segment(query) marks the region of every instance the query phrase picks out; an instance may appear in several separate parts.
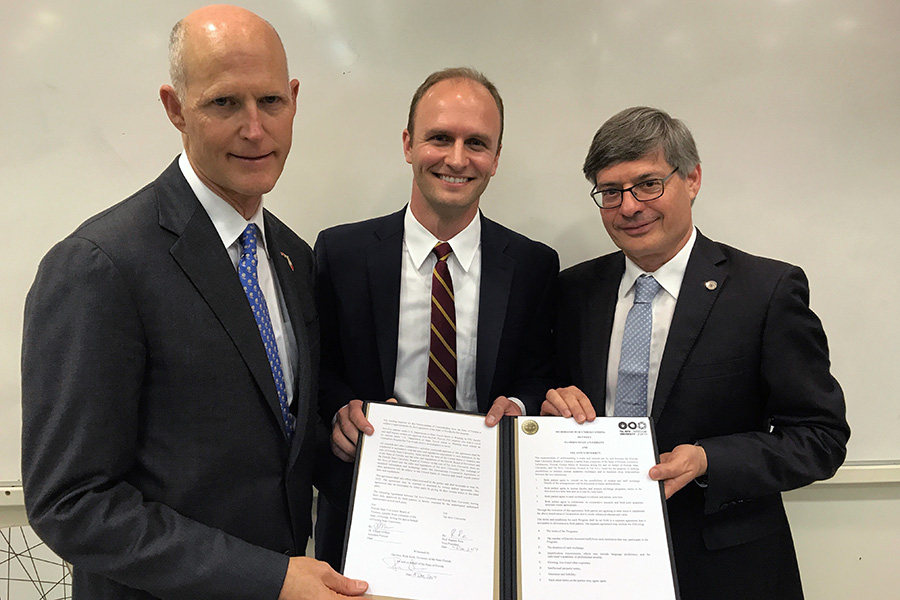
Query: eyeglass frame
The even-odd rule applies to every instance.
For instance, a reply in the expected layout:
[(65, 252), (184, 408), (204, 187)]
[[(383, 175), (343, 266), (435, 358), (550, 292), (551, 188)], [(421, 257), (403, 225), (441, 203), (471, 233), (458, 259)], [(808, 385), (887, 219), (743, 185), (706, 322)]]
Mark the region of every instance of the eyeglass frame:
[[(625, 193), (629, 191), (637, 202), (648, 202), (658, 199), (664, 195), (665, 191), (665, 184), (678, 170), (677, 166), (673, 171), (663, 178), (656, 178), (645, 180), (625, 189), (607, 188), (609, 189), (599, 190), (596, 183), (593, 187), (590, 195), (595, 204), (601, 209), (612, 209), (620, 207), (624, 201)], [(637, 197), (633, 190), (637, 187), (654, 181), (659, 181), (662, 189), (659, 195), (653, 198), (649, 198), (642, 200)], [(597, 200), (596, 195), (611, 191), (615, 191), (620, 192), (620, 202), (612, 206), (603, 206), (601, 201)]]

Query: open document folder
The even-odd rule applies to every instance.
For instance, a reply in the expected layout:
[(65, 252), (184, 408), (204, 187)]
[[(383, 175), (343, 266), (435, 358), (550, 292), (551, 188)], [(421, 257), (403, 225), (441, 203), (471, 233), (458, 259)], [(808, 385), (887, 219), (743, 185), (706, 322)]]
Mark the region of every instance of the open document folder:
[(360, 438), (343, 571), (346, 576), (369, 581), (368, 597), (410, 600), (543, 600), (547, 598), (630, 598), (677, 599), (678, 595), (662, 486), (646, 474), (658, 459), (651, 420), (647, 418), (599, 418), (584, 424), (558, 417), (504, 417), (497, 427), (487, 428), (481, 415), (379, 403), (367, 404), (366, 413), (376, 432)]

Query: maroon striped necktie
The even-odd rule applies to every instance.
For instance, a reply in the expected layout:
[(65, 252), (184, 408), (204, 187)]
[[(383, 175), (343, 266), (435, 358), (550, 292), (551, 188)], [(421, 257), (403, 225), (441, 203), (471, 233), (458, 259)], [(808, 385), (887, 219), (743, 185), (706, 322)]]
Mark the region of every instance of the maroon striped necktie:
[(426, 402), (429, 407), (455, 409), (456, 403), (456, 383), (457, 371), (455, 311), (453, 287), (447, 261), (452, 250), (448, 242), (438, 242), (432, 250), (437, 258), (432, 277), (431, 318), (429, 359), (427, 377)]

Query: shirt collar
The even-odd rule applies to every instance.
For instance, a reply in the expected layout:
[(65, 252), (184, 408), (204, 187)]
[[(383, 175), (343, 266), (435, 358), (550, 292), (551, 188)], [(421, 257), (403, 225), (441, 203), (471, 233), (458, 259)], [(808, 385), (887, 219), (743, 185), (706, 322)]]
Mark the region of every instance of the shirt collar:
[(480, 243), (481, 226), (480, 209), (470, 223), (454, 237), (449, 240), (439, 240), (420, 223), (416, 220), (408, 204), (404, 218), (404, 242), (412, 260), (417, 269), (421, 268), (427, 258), (437, 243), (443, 241), (448, 242), (457, 261), (465, 272), (468, 272)]
[(261, 244), (268, 258), (268, 252), (265, 240), (265, 227), (263, 215), (263, 202), (261, 201), (257, 210), (248, 221), (223, 199), (202, 182), (193, 169), (185, 153), (181, 153), (178, 163), (182, 173), (192, 190), (210, 218), (223, 244), (227, 248), (238, 241), (239, 237), (249, 223), (255, 223), (260, 231)]
[[(677, 300), (679, 291), (684, 277), (691, 252), (696, 240), (696, 228), (692, 227), (691, 236), (683, 248), (671, 259), (654, 272), (648, 274), (653, 276), (664, 290)], [(647, 273), (626, 256), (625, 261), (625, 269), (619, 289), (619, 298), (624, 297), (632, 288), (638, 277)]]

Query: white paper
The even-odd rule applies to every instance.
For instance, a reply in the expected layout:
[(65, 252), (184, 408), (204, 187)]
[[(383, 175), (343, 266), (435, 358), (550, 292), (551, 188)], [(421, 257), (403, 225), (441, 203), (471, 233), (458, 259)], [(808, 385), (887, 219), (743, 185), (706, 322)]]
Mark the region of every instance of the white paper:
[(420, 600), (492, 599), (494, 586), (496, 486), (497, 478), (497, 429), (485, 427), (483, 416), (374, 403), (369, 405), (368, 418), (375, 430), (374, 435), (365, 437), (361, 454), (344, 570), (345, 575), (367, 581), (369, 585), (368, 595)]
[(669, 552), (659, 483), (651, 480), (647, 472), (656, 463), (648, 418), (602, 418), (580, 425), (573, 420), (556, 417), (519, 417), (517, 421), (519, 531), (521, 600), (557, 598), (652, 598), (656, 600), (675, 599), (674, 581)]

